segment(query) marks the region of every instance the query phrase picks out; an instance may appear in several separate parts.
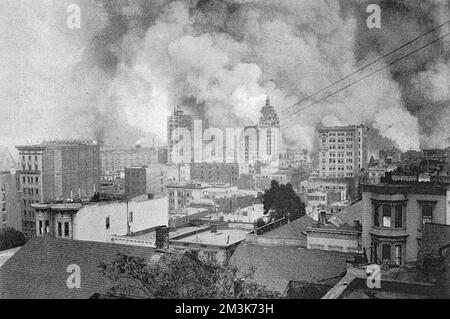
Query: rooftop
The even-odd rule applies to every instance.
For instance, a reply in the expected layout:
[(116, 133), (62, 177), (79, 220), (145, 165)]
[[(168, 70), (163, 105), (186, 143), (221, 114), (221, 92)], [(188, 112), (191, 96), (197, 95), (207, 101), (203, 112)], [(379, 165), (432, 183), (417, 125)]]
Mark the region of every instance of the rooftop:
[(170, 243), (186, 243), (208, 245), (217, 246), (221, 246), (225, 247), (228, 246), (233, 245), (244, 240), (246, 236), (249, 232), (249, 230), (237, 229), (218, 229), (216, 233), (214, 233), (208, 228), (201, 230), (192, 234), (192, 232), (188, 235), (183, 235), (171, 236)]
[(346, 260), (353, 260), (353, 254), (337, 252), (317, 250), (313, 250), (302, 248), (280, 246), (274, 247), (269, 247), (258, 245), (248, 244), (244, 242), (238, 246), (231, 259), (231, 264), (237, 267), (239, 271), (246, 272), (250, 269), (254, 268), (254, 280), (260, 284), (283, 293), (291, 281), (308, 283), (321, 284), (337, 281), (345, 274), (346, 268)]
[[(143, 247), (129, 246), (104, 243), (69, 240), (44, 237), (34, 237), (11, 257), (0, 269), (0, 298), (14, 299), (18, 298), (35, 299), (86, 299), (97, 293), (107, 294), (111, 286), (109, 280), (101, 275), (98, 268), (101, 262), (111, 262), (119, 252), (131, 256), (143, 257), (149, 260), (151, 256), (157, 253), (154, 249)], [(70, 265), (79, 265), (82, 271), (81, 289), (69, 289), (65, 283), (69, 275), (66, 268)]]

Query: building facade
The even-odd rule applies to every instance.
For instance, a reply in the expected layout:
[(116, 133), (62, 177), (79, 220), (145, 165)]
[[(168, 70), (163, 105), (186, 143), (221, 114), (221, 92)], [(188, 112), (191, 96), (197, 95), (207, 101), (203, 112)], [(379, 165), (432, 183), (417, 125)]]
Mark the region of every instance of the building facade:
[(319, 156), (319, 177), (324, 178), (354, 178), (361, 170), (366, 168), (368, 163), (367, 156), (368, 156), (367, 137), (367, 128), (363, 125), (355, 126), (327, 127), (318, 130), (320, 137), (319, 145), (320, 149)]
[(450, 224), (450, 208), (448, 187), (432, 183), (404, 182), (394, 182), (375, 185), (362, 184), (362, 240), (363, 246), (370, 254), (370, 262), (385, 262), (398, 265), (402, 265), (408, 262), (416, 260), (420, 248), (423, 228), (426, 223)]
[(164, 162), (164, 153), (162, 149), (156, 148), (147, 148), (135, 147), (137, 148), (123, 149), (101, 149), (102, 173), (104, 175), (108, 173), (123, 172), (127, 168), (133, 167), (146, 166), (159, 163), (160, 160)]
[(193, 163), (191, 166), (191, 180), (209, 183), (228, 183), (235, 186), (238, 182), (240, 174), (240, 165), (236, 163)]
[(0, 148), (0, 228), (13, 228), (22, 232), (22, 217), (20, 197), (17, 186), (15, 163), (8, 149), (6, 148)]
[(167, 197), (155, 197), (149, 200), (145, 195), (128, 201), (101, 202), (97, 203), (92, 202), (86, 203), (64, 202), (60, 203), (56, 202), (48, 204), (34, 204), (33, 207), (36, 212), (36, 227), (35, 231), (37, 236), (50, 236), (60, 238), (89, 241), (104, 242), (111, 242), (113, 237), (118, 236), (124, 236), (128, 235), (160, 226), (168, 226)]
[(101, 169), (100, 148), (95, 142), (87, 141), (68, 140), (66, 141), (56, 141), (46, 142), (36, 145), (18, 146), (20, 161), (18, 173), (19, 188), (22, 194), (23, 208), (23, 230), (26, 235), (31, 236), (35, 234), (35, 229), (32, 204), (48, 202), (58, 199), (83, 198), (90, 198), (96, 192), (100, 190), (100, 173)]

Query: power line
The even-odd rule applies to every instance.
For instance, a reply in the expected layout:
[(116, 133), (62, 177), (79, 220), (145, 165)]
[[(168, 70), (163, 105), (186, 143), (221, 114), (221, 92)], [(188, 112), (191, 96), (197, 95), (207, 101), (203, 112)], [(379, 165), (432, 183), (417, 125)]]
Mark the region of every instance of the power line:
[(338, 93), (358, 83), (379, 72), (391, 66), (396, 63), (401, 61), (416, 53), (429, 46), (444, 38), (450, 34), (450, 32), (436, 39), (417, 49), (392, 62), (361, 78), (347, 85), (340, 89), (335, 91), (320, 99), (312, 103), (311, 103), (304, 107), (299, 109), (293, 113), (279, 120), (285, 120), (294, 115), (321, 102)]
[(450, 22), (450, 19), (431, 30), (411, 40), (399, 47), (385, 54), (381, 57), (360, 68), (344, 77), (340, 79), (312, 94), (293, 104), (281, 110), (280, 113), (286, 111), (292, 107), (298, 105), (323, 92), (333, 86), (340, 83), (345, 80), (365, 69), (371, 66), (389, 56), (396, 52), (397, 52), (406, 47), (414, 42), (439, 29)]

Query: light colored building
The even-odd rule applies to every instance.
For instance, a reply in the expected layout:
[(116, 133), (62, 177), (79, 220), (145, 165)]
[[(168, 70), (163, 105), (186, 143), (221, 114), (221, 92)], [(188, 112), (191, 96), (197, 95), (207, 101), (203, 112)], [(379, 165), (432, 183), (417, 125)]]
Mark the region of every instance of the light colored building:
[[(223, 265), (227, 264), (240, 242), (244, 241), (247, 235), (250, 231), (247, 229), (233, 228), (231, 223), (216, 222), (218, 223), (216, 225), (213, 221), (210, 226), (191, 227), (187, 229), (190, 231), (177, 235), (170, 235), (170, 247), (176, 250), (183, 251), (190, 251), (197, 254), (198, 258), (203, 261)], [(180, 228), (178, 232), (183, 231)]]
[[(179, 106), (174, 109), (173, 114), (168, 117), (167, 126), (168, 159), (168, 163), (173, 163), (174, 145), (179, 142), (179, 138), (175, 135), (180, 133), (177, 131), (180, 129), (187, 129), (191, 135), (191, 139), (190, 143), (191, 147), (191, 158), (193, 161), (194, 155), (193, 143), (194, 137), (194, 121), (200, 119), (199, 117), (186, 114)], [(199, 131), (202, 132), (202, 129)]]
[(258, 159), (263, 162), (274, 164), (279, 164), (279, 156), (281, 144), (281, 127), (279, 118), (274, 108), (270, 103), (269, 97), (267, 97), (266, 104), (262, 109), (261, 112), (260, 120), (257, 126), (258, 130)]
[(14, 160), (7, 148), (0, 148), (0, 228), (4, 227), (13, 228), (22, 232), (22, 217), (20, 197), (18, 193), (15, 164)]
[(417, 259), (422, 239), (422, 231), (426, 223), (450, 224), (450, 206), (449, 197), (450, 193), (447, 186), (438, 185), (433, 183), (403, 182), (387, 182), (383, 184), (371, 185), (362, 185), (362, 240), (363, 246), (369, 252), (371, 262), (385, 262), (400, 265)]
[(128, 201), (94, 202), (64, 202), (60, 203), (56, 202), (49, 204), (34, 204), (33, 207), (36, 212), (36, 235), (87, 241), (106, 242), (111, 242), (113, 238), (132, 234), (160, 226), (168, 226), (168, 216), (167, 197), (159, 196), (150, 199), (146, 196), (141, 196)]
[(318, 130), (320, 137), (319, 143), (320, 147), (319, 156), (319, 177), (324, 178), (352, 178), (357, 176), (358, 172), (367, 167), (368, 161), (367, 133), (368, 129), (362, 124), (357, 126), (349, 126), (327, 127)]
[(119, 172), (123, 172), (125, 168), (136, 167), (148, 166), (153, 164), (157, 164), (159, 160), (159, 155), (160, 149), (155, 147), (151, 148), (146, 148), (137, 147), (126, 149), (102, 148), (101, 153), (102, 170), (102, 174), (107, 176), (113, 173)]
[(29, 217), (33, 212), (31, 205), (37, 203), (50, 202), (59, 199), (82, 198), (89, 198), (100, 190), (100, 173), (101, 169), (100, 148), (96, 142), (75, 140), (61, 140), (59, 141), (46, 141), (37, 145), (17, 146), (20, 158), (20, 166), (17, 174), (23, 202), (23, 232), (28, 236), (32, 236), (35, 232), (34, 217)]

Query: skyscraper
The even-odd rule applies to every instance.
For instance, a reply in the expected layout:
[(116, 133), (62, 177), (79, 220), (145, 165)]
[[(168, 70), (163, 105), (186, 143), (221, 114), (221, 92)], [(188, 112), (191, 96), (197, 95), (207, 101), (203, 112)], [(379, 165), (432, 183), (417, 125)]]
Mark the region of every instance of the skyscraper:
[(188, 130), (191, 134), (191, 154), (193, 160), (193, 147), (194, 121), (200, 118), (192, 115), (187, 115), (178, 105), (174, 110), (173, 115), (168, 117), (167, 128), (168, 158), (168, 162), (173, 164), (173, 152), (174, 146), (179, 140), (177, 134), (179, 134), (178, 129), (184, 128)]
[(259, 122), (257, 126), (258, 134), (258, 157), (262, 162), (273, 163), (279, 163), (279, 158), (281, 139), (281, 127), (279, 118), (274, 108), (270, 103), (269, 96), (266, 100), (266, 105), (262, 108)]
[(367, 133), (368, 129), (364, 125), (352, 126), (348, 126), (326, 127), (318, 130), (320, 137), (319, 170), (319, 177), (324, 178), (353, 178), (362, 169), (367, 167), (367, 156), (368, 152), (367, 141)]

